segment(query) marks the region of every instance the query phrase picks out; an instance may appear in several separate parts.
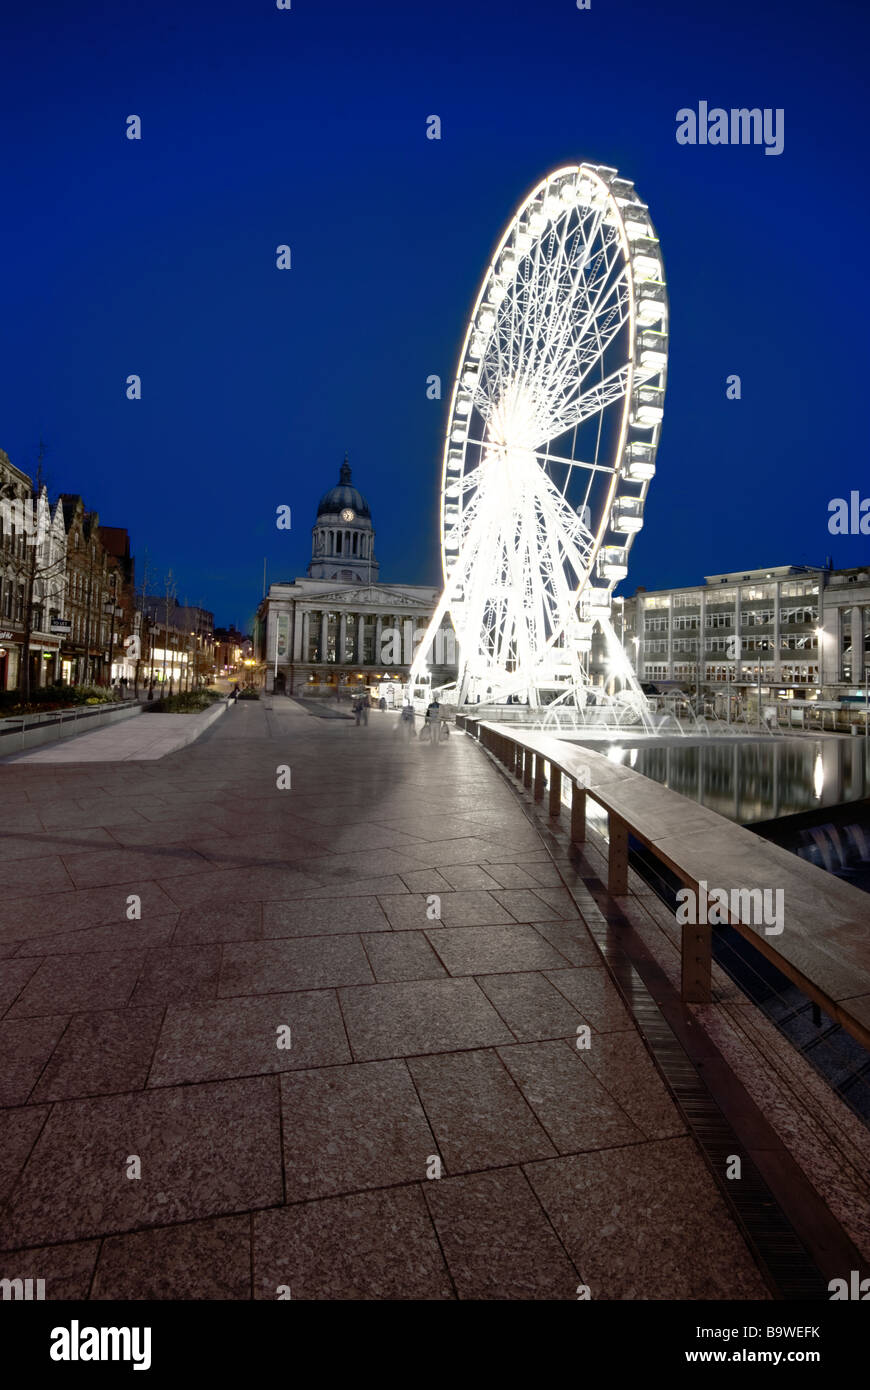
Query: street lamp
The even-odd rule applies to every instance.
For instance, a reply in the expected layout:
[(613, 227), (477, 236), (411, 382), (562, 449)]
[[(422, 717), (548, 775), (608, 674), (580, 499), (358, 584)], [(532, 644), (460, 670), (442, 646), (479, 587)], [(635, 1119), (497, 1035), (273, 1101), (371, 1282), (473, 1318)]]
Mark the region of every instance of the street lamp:
[(772, 643), (766, 640), (761, 640), (758, 645), (757, 666), (757, 725), (760, 730), (761, 724), (761, 654), (771, 649)]
[(110, 685), (113, 679), (112, 669), (114, 654), (114, 641), (115, 619), (118, 615), (117, 602), (117, 587), (118, 573), (116, 569), (109, 573), (108, 581), (110, 585), (110, 598), (104, 602), (104, 610), (111, 610), (111, 618), (108, 655)]

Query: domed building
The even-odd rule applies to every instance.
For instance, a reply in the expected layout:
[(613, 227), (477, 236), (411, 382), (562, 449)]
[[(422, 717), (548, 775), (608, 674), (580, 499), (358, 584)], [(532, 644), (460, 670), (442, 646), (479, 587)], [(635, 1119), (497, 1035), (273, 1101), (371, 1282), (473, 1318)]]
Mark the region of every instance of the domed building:
[[(416, 647), (426, 629), (441, 591), (435, 587), (381, 582), (374, 550), (375, 532), (368, 500), (354, 484), (346, 455), (336, 484), (320, 497), (312, 530), (312, 552), (305, 577), (272, 584), (258, 611), (255, 632), (255, 658), (261, 665), (265, 690), (297, 695), (342, 696), (362, 687), (392, 704), (399, 703)], [(455, 638), (447, 618), (433, 648), (431, 671), (433, 685), (445, 684), (456, 677)]]
[(343, 582), (377, 582), (379, 567), (374, 555), (374, 531), (368, 502), (352, 484), (352, 475), (346, 454), (337, 485), (325, 493), (319, 503), (312, 533), (312, 559), (306, 572), (311, 579), (331, 579)]

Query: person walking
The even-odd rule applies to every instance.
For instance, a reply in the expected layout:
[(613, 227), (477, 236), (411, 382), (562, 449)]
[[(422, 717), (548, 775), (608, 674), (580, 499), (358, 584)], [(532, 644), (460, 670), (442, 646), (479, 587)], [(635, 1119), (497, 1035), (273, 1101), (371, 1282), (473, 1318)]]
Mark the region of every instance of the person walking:
[(427, 708), (426, 715), (430, 731), (430, 736), (432, 744), (436, 744), (440, 741), (441, 735), (441, 710), (440, 705), (437, 699), (433, 699)]
[(368, 716), (371, 703), (368, 692), (364, 692), (361, 697), (360, 701), (362, 721), (368, 727)]
[(400, 727), (407, 742), (414, 736), (415, 728), (415, 722), (414, 711), (410, 702), (406, 702), (402, 709), (400, 717)]

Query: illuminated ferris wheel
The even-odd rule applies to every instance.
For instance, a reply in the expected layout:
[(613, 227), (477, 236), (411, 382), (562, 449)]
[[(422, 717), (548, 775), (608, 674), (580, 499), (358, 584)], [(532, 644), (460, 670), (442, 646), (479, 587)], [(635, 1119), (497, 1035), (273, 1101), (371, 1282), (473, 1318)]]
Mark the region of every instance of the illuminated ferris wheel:
[[(582, 707), (590, 694), (588, 658), (595, 623), (600, 625), (627, 698), (644, 699), (610, 624), (612, 589), (626, 575), (629, 547), (643, 523), (645, 499), (655, 468), (666, 381), (668, 309), (661, 253), (648, 210), (630, 182), (609, 168), (584, 164), (559, 169), (542, 180), (523, 201), (503, 233), (482, 282), (462, 346), (448, 416), (441, 489), (441, 539), (444, 592), (429, 629), (433, 637), (448, 610), (461, 648), (456, 700), (496, 704), (516, 695), (533, 705), (567, 700)], [(412, 681), (424, 669), (429, 633), (412, 671)]]

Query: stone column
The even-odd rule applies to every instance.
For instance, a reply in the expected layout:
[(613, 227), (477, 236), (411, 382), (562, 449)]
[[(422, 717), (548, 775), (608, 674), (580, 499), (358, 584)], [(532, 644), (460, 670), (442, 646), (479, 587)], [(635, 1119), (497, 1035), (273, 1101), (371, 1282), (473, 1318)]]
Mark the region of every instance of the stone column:
[(356, 641), (356, 659), (359, 665), (365, 665), (365, 614), (360, 612), (357, 616)]
[(863, 617), (862, 608), (853, 605), (850, 618), (852, 658), (851, 667), (851, 682), (857, 685), (863, 684), (864, 676), (864, 648)]
[(673, 628), (674, 618), (673, 595), (668, 596), (667, 619), (667, 658), (668, 680), (674, 680), (673, 667)]
[(375, 643), (374, 658), (375, 664), (381, 664), (381, 649), (383, 621), (382, 615), (378, 613), (375, 618)]
[(324, 611), (321, 612), (320, 633), (320, 662), (324, 664), (327, 660), (328, 617), (328, 614)]
[(342, 612), (339, 618), (339, 630), (338, 639), (337, 664), (343, 664), (345, 660), (347, 621), (347, 617), (346, 613)]
[(295, 610), (295, 620), (293, 628), (294, 635), (293, 646), (293, 658), (294, 664), (300, 662), (303, 645), (303, 637), (301, 615), (297, 606)]
[(305, 610), (302, 617), (302, 659), (305, 663), (309, 661), (310, 643), (310, 612)]

